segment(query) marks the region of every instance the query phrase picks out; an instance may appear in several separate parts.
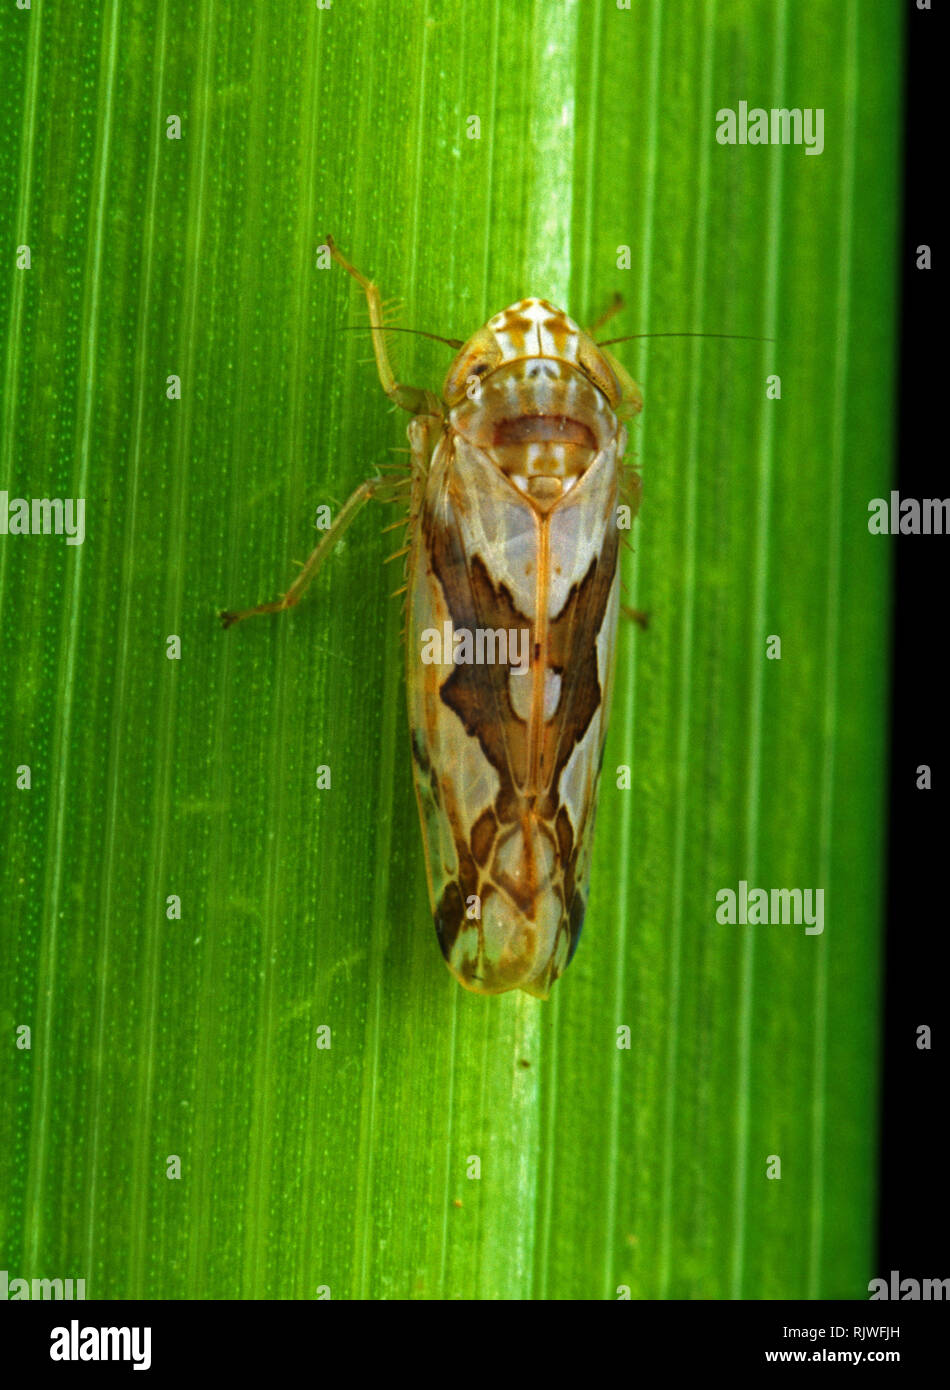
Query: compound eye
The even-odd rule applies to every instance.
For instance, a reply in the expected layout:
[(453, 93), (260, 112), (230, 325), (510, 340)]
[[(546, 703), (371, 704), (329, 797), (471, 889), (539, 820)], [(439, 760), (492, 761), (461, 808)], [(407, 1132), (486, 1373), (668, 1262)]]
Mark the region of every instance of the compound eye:
[(577, 360), (581, 368), (591, 381), (607, 398), (611, 405), (617, 404), (621, 394), (616, 380), (606, 360), (591, 342), (586, 343), (582, 338), (578, 346)]
[(493, 336), (483, 330), (474, 339), (469, 341), (461, 351), (450, 369), (445, 381), (443, 396), (446, 403), (451, 406), (461, 400), (468, 393), (471, 377), (482, 380), (500, 363), (502, 354)]

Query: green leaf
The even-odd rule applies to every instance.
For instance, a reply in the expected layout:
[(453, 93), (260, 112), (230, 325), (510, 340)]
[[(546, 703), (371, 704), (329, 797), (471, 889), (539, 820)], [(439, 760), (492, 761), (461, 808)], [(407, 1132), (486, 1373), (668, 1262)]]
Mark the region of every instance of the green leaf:
[[(2, 487), (12, 497), (85, 498), (85, 543), (53, 535), (0, 535), (0, 707), (3, 711), (0, 987), (0, 1265), (14, 1277), (84, 1277), (88, 1297), (539, 1298), (862, 1297), (872, 1270), (890, 557), (887, 541), (867, 534), (867, 503), (890, 488), (901, 30), (898, 6), (757, 0), (619, 9), (613, 0), (295, 4), (90, 1), (4, 12), (1, 22)], [(747, 334), (775, 341), (654, 338), (616, 348), (645, 391), (631, 445), (645, 485), (626, 585), (651, 627), (622, 633), (585, 935), (553, 998), (468, 996), (445, 971), (430, 920), (408, 752), (399, 610), (382, 509), (364, 512), (298, 611), (221, 633), (214, 613), (279, 594), (313, 545), (316, 506), (337, 506), (406, 440), (376, 381), (357, 290), (341, 271), (316, 268), (326, 232), (403, 307), (402, 324), (463, 339), (510, 301), (541, 294), (589, 322), (620, 289), (628, 307), (608, 332)], [(739, 885), (824, 889), (825, 927), (720, 925), (716, 893)], [(718, 144), (716, 112), (751, 106), (824, 109), (824, 147)], [(450, 356), (437, 343), (394, 337), (402, 378), (437, 390)]]

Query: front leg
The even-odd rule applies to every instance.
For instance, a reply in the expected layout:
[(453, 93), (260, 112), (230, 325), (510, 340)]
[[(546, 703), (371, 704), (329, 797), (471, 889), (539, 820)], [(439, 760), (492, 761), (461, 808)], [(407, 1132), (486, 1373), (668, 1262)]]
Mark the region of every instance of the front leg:
[[(388, 356), (382, 319), (381, 299), (377, 287), (343, 257), (328, 235), (324, 242), (334, 258), (360, 285), (366, 295), (378, 374), (383, 390), (392, 401), (415, 415), (409, 429), (412, 456), (410, 517), (416, 514), (422, 485), (442, 422), (442, 405), (438, 397), (423, 389), (408, 386), (397, 381)], [(224, 610), (219, 614), (225, 629), (252, 616), (284, 612), (296, 605), (312, 582), (326, 558), (368, 500), (375, 497), (384, 500), (400, 501), (402, 480), (377, 477), (365, 481), (357, 487), (311, 554), (291, 586), (280, 599), (260, 604), (246, 610)]]
[(333, 257), (360, 285), (366, 297), (372, 334), (372, 339), (378, 374), (383, 391), (394, 403), (413, 414), (439, 414), (440, 403), (433, 393), (397, 382), (387, 351), (381, 298), (378, 287), (346, 260), (335, 244), (332, 237), (327, 235), (324, 243)]

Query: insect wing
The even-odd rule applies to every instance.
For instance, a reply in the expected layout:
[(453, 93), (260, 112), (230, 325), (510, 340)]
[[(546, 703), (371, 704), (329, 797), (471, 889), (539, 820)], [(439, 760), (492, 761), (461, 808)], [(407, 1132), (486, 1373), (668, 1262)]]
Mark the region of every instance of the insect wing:
[[(611, 689), (619, 590), (615, 517), (619, 468), (625, 442), (622, 429), (554, 509), (543, 517), (480, 449), (448, 430), (433, 457), (421, 509), (419, 542), (410, 568), (408, 651), (410, 722), (431, 900), (440, 944), (452, 971), (466, 987), (488, 994), (519, 987), (544, 996), (569, 961), (583, 922), (597, 783)], [(496, 659), (455, 662), (443, 643), (440, 661), (424, 663), (419, 659), (423, 634), (448, 630), (497, 635), (484, 646)], [(496, 639), (509, 633), (507, 655)]]

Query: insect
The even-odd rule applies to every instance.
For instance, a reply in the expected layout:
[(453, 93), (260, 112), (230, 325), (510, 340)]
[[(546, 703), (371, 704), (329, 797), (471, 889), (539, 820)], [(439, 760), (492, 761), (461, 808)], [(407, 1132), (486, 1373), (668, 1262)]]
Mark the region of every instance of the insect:
[(439, 395), (398, 382), (388, 358), (379, 291), (327, 238), (325, 245), (366, 294), (378, 377), (387, 396), (413, 416), (408, 426), (411, 460), (405, 481), (375, 476), (360, 485), (343, 507), (282, 599), (222, 615), (224, 625), (295, 606), (336, 541), (369, 498), (408, 498), (406, 677), (415, 787), (424, 842), (429, 894), (438, 940), (450, 971), (465, 988), (484, 995), (519, 989), (545, 999), (578, 943), (586, 907), (598, 781), (611, 698), (620, 592), (618, 518), (631, 519), (640, 503), (639, 477), (624, 462), (628, 420), (643, 408), (640, 389), (619, 363), (562, 311), (542, 299), (524, 298), (493, 317), (466, 342), (443, 340), (458, 351)]

